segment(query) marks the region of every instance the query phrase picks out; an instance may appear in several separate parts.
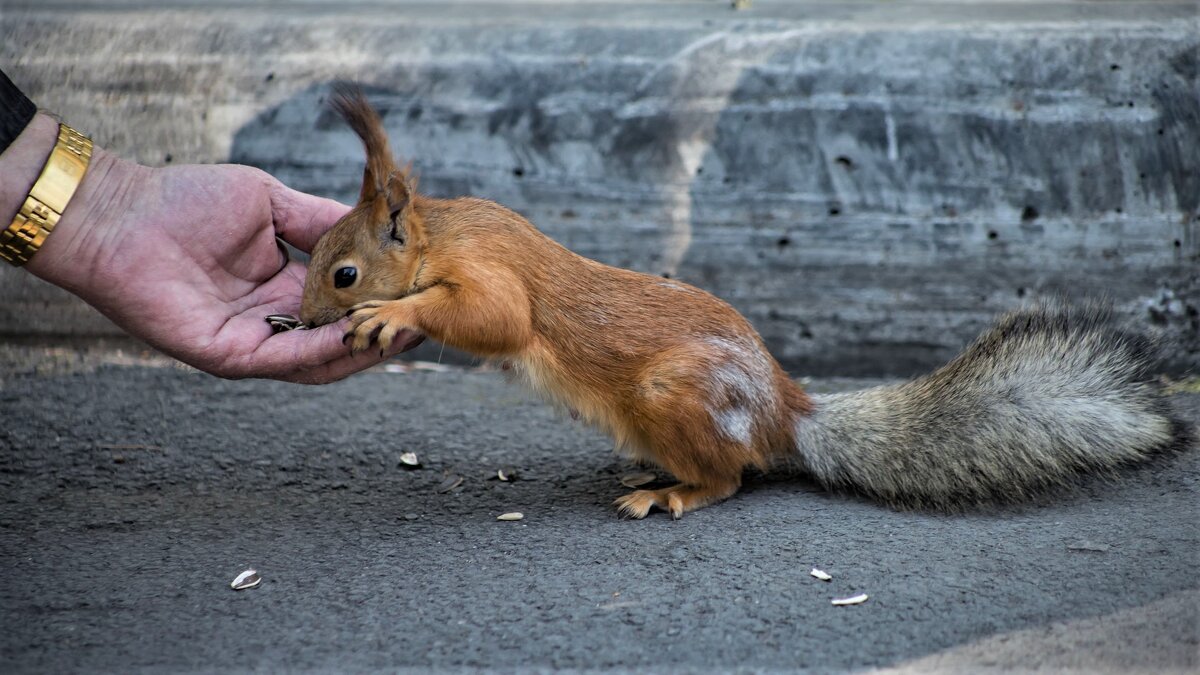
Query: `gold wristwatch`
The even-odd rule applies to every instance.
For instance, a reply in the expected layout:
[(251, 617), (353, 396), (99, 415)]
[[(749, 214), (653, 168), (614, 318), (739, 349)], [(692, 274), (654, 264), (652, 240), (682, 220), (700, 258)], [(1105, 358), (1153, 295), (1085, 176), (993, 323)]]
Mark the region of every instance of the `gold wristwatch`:
[(16, 266), (22, 266), (37, 252), (56, 225), (86, 172), (89, 165), (93, 147), (91, 140), (64, 124), (60, 124), (57, 142), (38, 178), (13, 221), (0, 235), (0, 257)]

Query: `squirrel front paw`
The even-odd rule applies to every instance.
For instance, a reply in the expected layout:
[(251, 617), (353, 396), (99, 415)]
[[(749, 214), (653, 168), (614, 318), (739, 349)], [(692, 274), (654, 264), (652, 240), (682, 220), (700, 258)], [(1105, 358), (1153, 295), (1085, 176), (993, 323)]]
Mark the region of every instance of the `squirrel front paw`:
[(351, 321), (351, 326), (343, 338), (343, 342), (351, 341), (351, 354), (356, 354), (367, 349), (373, 341), (378, 344), (381, 354), (390, 348), (397, 334), (404, 330), (417, 330), (411, 324), (405, 306), (399, 301), (368, 301), (353, 306), (347, 314)]

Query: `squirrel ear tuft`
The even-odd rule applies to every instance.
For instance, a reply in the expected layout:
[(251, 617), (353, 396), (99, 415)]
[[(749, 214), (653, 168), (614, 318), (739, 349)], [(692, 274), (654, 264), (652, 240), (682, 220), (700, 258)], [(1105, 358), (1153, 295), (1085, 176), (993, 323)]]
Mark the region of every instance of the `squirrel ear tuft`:
[(383, 188), (382, 184), (377, 180), (372, 169), (372, 165), (368, 162), (364, 170), (363, 180), (359, 198), (359, 203), (369, 202), (374, 200)]
[(353, 83), (340, 81), (333, 84), (330, 102), (331, 108), (342, 117), (362, 141), (367, 157), (362, 188), (360, 194), (360, 202), (372, 201), (384, 188), (391, 173), (395, 171), (395, 165), (380, 115), (369, 103), (361, 87)]

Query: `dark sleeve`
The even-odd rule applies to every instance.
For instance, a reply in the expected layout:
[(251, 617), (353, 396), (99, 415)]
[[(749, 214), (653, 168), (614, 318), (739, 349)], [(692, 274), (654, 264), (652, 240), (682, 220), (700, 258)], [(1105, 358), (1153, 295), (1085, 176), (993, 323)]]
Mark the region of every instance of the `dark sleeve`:
[(0, 70), (0, 154), (4, 151), (21, 133), (33, 118), (37, 109), (33, 102), (21, 92), (2, 70)]

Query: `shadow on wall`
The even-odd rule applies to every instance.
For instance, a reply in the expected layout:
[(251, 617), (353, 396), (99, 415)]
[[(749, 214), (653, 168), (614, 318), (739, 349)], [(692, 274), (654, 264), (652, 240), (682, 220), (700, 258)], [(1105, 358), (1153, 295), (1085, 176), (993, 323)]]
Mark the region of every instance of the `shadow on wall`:
[[(1188, 95), (1196, 83), (1196, 57), (1178, 53), (1144, 80), (1097, 54), (1095, 68), (1053, 73), (1033, 44), (1005, 43), (1011, 54), (989, 54), (958, 34), (933, 60), (876, 34), (827, 40), (806, 29), (767, 34), (710, 33), (642, 72), (615, 74), (584, 63), (576, 73), (548, 73), (507, 63), (431, 64), (383, 73), (363, 87), (383, 118), (396, 153), (415, 164), (423, 191), (436, 196), (476, 195), (513, 207), (571, 250), (606, 263), (682, 279), (727, 299), (755, 324), (776, 356), (794, 371), (817, 374), (911, 374), (946, 361), (994, 315), (1047, 291), (1111, 295), (1131, 319), (1166, 329), (1184, 346), (1183, 367), (1197, 359), (1200, 240), (1196, 235), (1200, 177), (1195, 156), (1184, 149), (1200, 147), (1200, 107)], [(363, 153), (358, 140), (325, 105), (328, 82), (306, 88), (238, 130), (231, 160), (261, 167), (295, 188), (352, 202), (359, 190)], [(415, 358), (438, 359), (440, 347), (427, 344)]]

